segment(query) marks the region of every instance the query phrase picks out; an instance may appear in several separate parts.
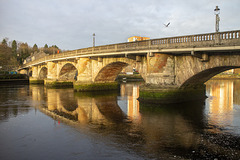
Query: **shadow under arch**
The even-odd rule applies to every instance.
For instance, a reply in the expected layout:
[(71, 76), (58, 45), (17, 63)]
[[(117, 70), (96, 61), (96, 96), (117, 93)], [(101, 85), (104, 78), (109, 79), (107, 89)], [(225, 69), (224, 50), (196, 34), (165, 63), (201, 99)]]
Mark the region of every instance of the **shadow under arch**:
[(32, 77), (32, 72), (31, 70), (28, 74), (29, 77)]
[(39, 77), (40, 79), (44, 79), (47, 78), (47, 74), (48, 72), (46, 67), (42, 67), (39, 73)]
[(59, 73), (59, 80), (77, 80), (77, 76), (78, 72), (77, 68), (72, 64), (70, 63), (68, 63), (64, 65), (61, 69)]
[(240, 67), (227, 66), (223, 66), (225, 67), (217, 67), (209, 69), (203, 71), (198, 73), (191, 77), (183, 83), (180, 87), (180, 89), (192, 88), (196, 88), (200, 86), (204, 85), (204, 83), (216, 75), (222, 72), (232, 69), (238, 68)]
[(115, 81), (115, 79), (116, 79), (118, 75), (123, 69), (124, 68), (130, 64), (123, 62), (114, 62), (112, 63), (111, 63), (102, 68), (99, 72), (95, 78), (95, 82), (108, 81)]
[(109, 96), (96, 97), (95, 99), (95, 103), (99, 110), (101, 114), (105, 116), (108, 119), (114, 122), (123, 122), (123, 121), (126, 117), (123, 112), (119, 106), (117, 102), (117, 97), (113, 95), (109, 95)]
[[(60, 98), (61, 103), (64, 108), (65, 109), (70, 112), (71, 112), (75, 111), (78, 107), (78, 103), (76, 98), (74, 96), (74, 91), (72, 90), (68, 90), (63, 90), (59, 96)], [(67, 94), (66, 95), (66, 91), (69, 93)]]
[(55, 91), (56, 95), (55, 94), (56, 97), (59, 96), (59, 104), (61, 104), (63, 108), (67, 111), (71, 112), (75, 111), (78, 107), (77, 99), (76, 99), (74, 95), (74, 91), (71, 89), (59, 89), (55, 90), (53, 88), (53, 91)]

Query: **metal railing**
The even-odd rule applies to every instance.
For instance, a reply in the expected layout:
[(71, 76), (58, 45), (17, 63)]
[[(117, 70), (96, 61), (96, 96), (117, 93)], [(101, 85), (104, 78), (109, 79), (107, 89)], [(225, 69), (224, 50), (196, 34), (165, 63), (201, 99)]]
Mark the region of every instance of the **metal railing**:
[(95, 54), (104, 53), (112, 53), (136, 51), (147, 50), (149, 51), (159, 49), (183, 48), (192, 47), (202, 47), (218, 45), (224, 46), (229, 45), (240, 45), (240, 30), (236, 30), (234, 31), (218, 32), (212, 33), (193, 35), (173, 37), (156, 39), (141, 41), (122, 43), (107, 45), (92, 47), (75, 50), (71, 51), (67, 51), (62, 53), (50, 55), (44, 57), (27, 63), (22, 66), (22, 68), (32, 65), (36, 65), (40, 63), (43, 63), (47, 61), (52, 61), (66, 58), (71, 57), (75, 57), (83, 55)]

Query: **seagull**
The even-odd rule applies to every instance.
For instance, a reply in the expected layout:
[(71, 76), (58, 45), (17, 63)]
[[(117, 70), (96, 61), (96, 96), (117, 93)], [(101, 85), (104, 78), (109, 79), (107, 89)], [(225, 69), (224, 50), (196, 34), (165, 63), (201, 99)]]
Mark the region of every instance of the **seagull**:
[(170, 25), (170, 21), (168, 24), (164, 24), (165, 27), (168, 27)]

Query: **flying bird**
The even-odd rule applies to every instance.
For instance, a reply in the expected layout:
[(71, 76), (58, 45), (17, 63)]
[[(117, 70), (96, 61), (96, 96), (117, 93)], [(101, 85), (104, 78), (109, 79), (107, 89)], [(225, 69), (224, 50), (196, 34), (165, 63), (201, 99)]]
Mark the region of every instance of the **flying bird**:
[(168, 27), (170, 25), (170, 21), (168, 24), (164, 24), (165, 27)]

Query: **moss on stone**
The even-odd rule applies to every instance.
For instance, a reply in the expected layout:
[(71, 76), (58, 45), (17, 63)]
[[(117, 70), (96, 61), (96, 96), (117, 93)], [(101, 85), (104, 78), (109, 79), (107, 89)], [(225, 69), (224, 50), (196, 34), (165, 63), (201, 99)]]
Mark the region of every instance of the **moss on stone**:
[(32, 84), (44, 84), (44, 80), (39, 80), (33, 79), (29, 79), (29, 83)]
[(79, 97), (89, 97), (94, 98), (98, 97), (113, 96), (118, 96), (119, 94), (118, 90), (106, 90), (103, 92), (96, 91), (80, 92), (76, 92), (75, 91), (74, 96)]
[(109, 90), (115, 90), (119, 89), (120, 86), (119, 85), (117, 82), (113, 82), (99, 83), (87, 83), (75, 82), (74, 85), (74, 90), (77, 91), (94, 91)]
[(140, 89), (139, 97), (139, 101), (143, 103), (157, 103), (161, 104), (168, 103), (176, 103), (189, 101), (198, 99), (202, 99), (206, 98), (205, 93), (205, 89), (176, 89), (178, 88), (174, 89), (170, 88), (172, 89), (147, 89), (149, 90), (144, 89), (142, 90)]
[(45, 81), (45, 86), (49, 88), (72, 88), (73, 86), (73, 82), (69, 81), (51, 81), (47, 80), (49, 81)]

